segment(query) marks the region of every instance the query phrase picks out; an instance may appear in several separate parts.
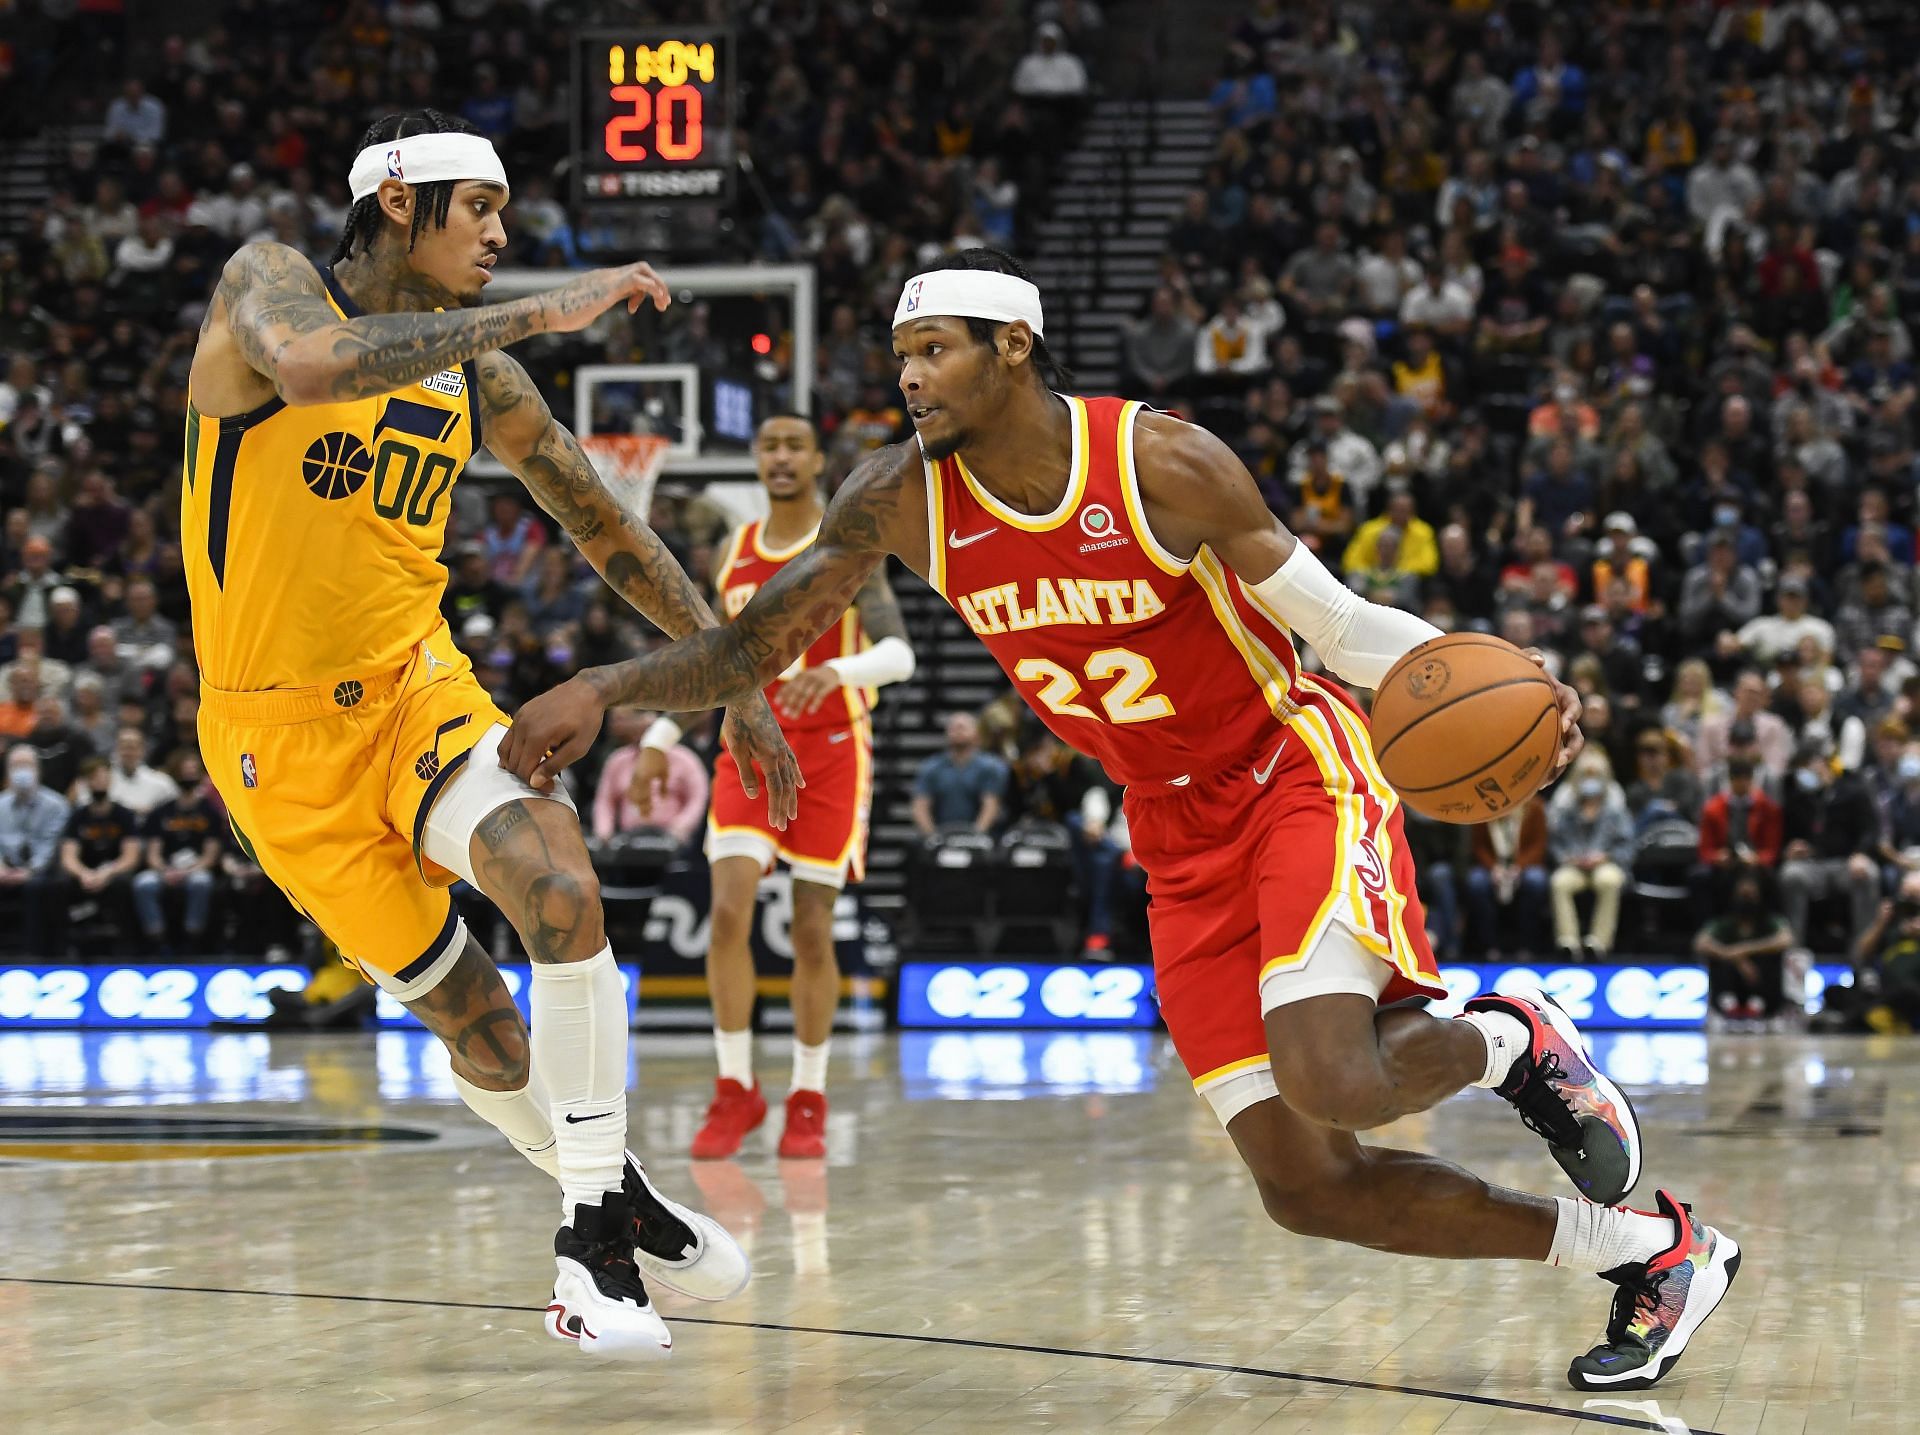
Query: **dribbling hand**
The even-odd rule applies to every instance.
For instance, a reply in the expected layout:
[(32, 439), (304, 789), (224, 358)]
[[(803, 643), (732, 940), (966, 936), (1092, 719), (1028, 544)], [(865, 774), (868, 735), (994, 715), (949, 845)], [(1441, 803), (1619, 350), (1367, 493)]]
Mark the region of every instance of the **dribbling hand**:
[(1523, 650), (1528, 658), (1541, 668), (1553, 688), (1560, 715), (1560, 741), (1556, 759), (1544, 786), (1558, 779), (1585, 747), (1585, 735), (1579, 724), (1583, 711), (1583, 702), (1578, 692), (1554, 677), (1547, 667), (1545, 654), (1537, 647)]

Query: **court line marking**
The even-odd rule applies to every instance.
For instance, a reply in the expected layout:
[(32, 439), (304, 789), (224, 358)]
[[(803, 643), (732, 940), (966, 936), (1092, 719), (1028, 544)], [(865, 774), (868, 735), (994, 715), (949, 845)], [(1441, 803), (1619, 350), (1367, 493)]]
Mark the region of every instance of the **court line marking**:
[[(1389, 1393), (1511, 1410), (1565, 1420), (1668, 1435), (1670, 1424), (1474, 1394), (1193, 1359), (1141, 1355), (959, 1337), (719, 1319), (673, 1314), (674, 1323), (721, 1328), (824, 1335), (922, 1344), (1254, 1376), (1303, 1384)], [(439, 1309), (462, 1309), (534, 1315), (542, 1308), (487, 1302), (134, 1282), (0, 1276), (0, 1284), (246, 1296), (363, 1303)], [(1690, 1435), (1725, 1435), (1719, 1432), (1689, 1425)]]

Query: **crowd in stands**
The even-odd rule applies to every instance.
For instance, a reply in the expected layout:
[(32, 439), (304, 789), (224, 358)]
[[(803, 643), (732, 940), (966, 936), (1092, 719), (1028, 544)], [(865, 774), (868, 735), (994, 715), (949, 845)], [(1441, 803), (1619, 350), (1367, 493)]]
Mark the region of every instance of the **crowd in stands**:
[[(54, 950), (114, 915), (191, 948), (252, 903), (264, 881), (218, 818), (219, 855), (169, 844), (174, 802), (220, 804), (193, 756), (198, 695), (178, 542), (179, 444), (193, 343), (222, 262), (241, 243), (272, 239), (329, 263), (347, 212), (346, 167), (369, 121), (399, 108), (436, 106), (494, 139), (514, 180), (508, 262), (545, 267), (588, 263), (566, 195), (568, 39), (575, 25), (624, 18), (629, 8), (570, 0), (226, 0), (213, 27), (138, 45), (123, 7), (19, 1), (12, 41), (0, 43), (0, 143), (52, 138), (54, 193), (31, 214), (10, 216), (0, 244), (0, 728), (15, 785), (0, 801), (0, 904), (29, 948)], [(982, 4), (960, 18), (769, 2), (730, 14), (738, 30), (741, 184), (733, 222), (703, 236), (701, 260), (807, 260), (818, 268), (824, 333), (814, 411), (833, 444), (834, 473), (905, 431), (884, 323), (901, 281), (954, 242), (1018, 243), (1089, 93), (1088, 59), (1103, 17), (1093, 0)], [(446, 615), (488, 686), (509, 710), (583, 665), (619, 660), (654, 638), (519, 493), (461, 483), (448, 533)], [(533, 341), (523, 355), (549, 389), (582, 361), (706, 360), (717, 344), (706, 305), (688, 304), (648, 328), (613, 318), (582, 334)], [(643, 825), (622, 779), (637, 732), (624, 714), (583, 774), (601, 840)], [(677, 492), (661, 498), (653, 518), (688, 570), (703, 584), (726, 519), (711, 504)], [(648, 823), (690, 839), (704, 819), (705, 779), (689, 754)], [(112, 824), (97, 820), (85, 771), (110, 758)], [(650, 5), (652, 21), (711, 21), (710, 5)], [(278, 920), (241, 923), (256, 949), (285, 942)], [(776, 392), (789, 359), (773, 354)]]
[[(1218, 153), (1172, 228), (1160, 286), (1126, 339), (1127, 388), (1202, 421), (1235, 444), (1276, 511), (1364, 595), (1540, 648), (1586, 699), (1587, 753), (1564, 782), (1520, 813), (1473, 830), (1412, 824), (1435, 941), (1448, 957), (1562, 953), (1586, 961), (1669, 942), (1713, 961), (1736, 1005), (1777, 1000), (1777, 983), (1741, 986), (1778, 938), (1875, 964), (1910, 931), (1920, 854), (1920, 679), (1915, 670), (1916, 317), (1920, 317), (1920, 94), (1912, 67), (1920, 10), (1811, 0), (1663, 5), (1466, 0), (1410, 5), (1252, 0), (1210, 98), (1222, 124)], [(57, 169), (59, 192), (0, 248), (0, 720), (11, 777), (37, 770), (0, 800), (1, 886), (159, 878), (165, 920), (191, 927), (195, 872), (246, 874), (245, 854), (73, 837), (95, 784), (187, 783), (196, 697), (176, 536), (177, 435), (194, 336), (217, 266), (237, 243), (273, 237), (325, 262), (345, 212), (344, 163), (368, 119), (401, 104), (439, 104), (496, 138), (514, 171), (513, 259), (548, 266), (583, 262), (564, 192), (566, 33), (577, 0), (230, 0), (222, 27), (135, 51), (88, 7), (0, 57), (0, 140), (37, 134), (51, 74), (110, 77)], [(940, 248), (982, 240), (1020, 247), (1086, 95), (1102, 10), (1088, 0), (971, 6), (964, 26), (898, 9), (762, 5), (743, 47), (740, 214), (710, 256), (811, 261), (822, 280), (819, 414), (838, 469), (904, 428), (881, 323), (901, 279)], [(618, 658), (650, 639), (516, 494), (467, 485), (449, 536), (447, 614), (490, 685), (510, 707), (582, 664)], [(1125, 866), (1090, 777), (1019, 729), (1004, 735), (1007, 822), (1023, 764), (1033, 801), (1072, 815)], [(692, 305), (655, 332), (620, 324), (533, 346), (535, 373), (551, 377), (583, 360), (698, 355), (712, 340)], [(666, 498), (655, 516), (695, 576), (705, 577), (720, 519), (698, 499)], [(633, 821), (615, 770), (595, 822), (616, 833)], [(71, 803), (50, 857), (51, 806)], [(690, 774), (671, 811), (698, 810)]]
[[(1709, 923), (1696, 949), (1736, 976), (1760, 959), (1715, 955), (1755, 940), (1873, 958), (1920, 857), (1920, 681), (1915, 681), (1915, 330), (1920, 306), (1920, 94), (1912, 67), (1920, 9), (1809, 0), (1679, 5), (1322, 5), (1260, 0), (1238, 25), (1211, 100), (1223, 129), (1213, 164), (1175, 222), (1159, 288), (1127, 337), (1131, 385), (1194, 414), (1236, 445), (1276, 510), (1365, 596), (1540, 648), (1586, 699), (1587, 753), (1559, 787), (1514, 816), (1465, 832), (1414, 824), (1436, 941), (1447, 954), (1561, 954), (1585, 961), (1693, 935), (1700, 911), (1766, 914), (1746, 937)], [(1758, 998), (1740, 979), (1725, 987), (1736, 1010)]]

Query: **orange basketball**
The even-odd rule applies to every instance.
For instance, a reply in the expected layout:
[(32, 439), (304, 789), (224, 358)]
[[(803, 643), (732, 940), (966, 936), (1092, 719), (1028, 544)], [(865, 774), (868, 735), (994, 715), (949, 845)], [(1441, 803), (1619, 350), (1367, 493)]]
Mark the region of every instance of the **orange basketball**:
[(1487, 634), (1457, 633), (1435, 638), (1406, 654), (1381, 681), (1371, 713), (1372, 738), (1381, 771), (1409, 807), (1422, 814), (1448, 823), (1469, 824), (1485, 821), (1525, 802), (1546, 780), (1558, 750), (1559, 718), (1553, 687), (1541, 668), (1511, 644)]

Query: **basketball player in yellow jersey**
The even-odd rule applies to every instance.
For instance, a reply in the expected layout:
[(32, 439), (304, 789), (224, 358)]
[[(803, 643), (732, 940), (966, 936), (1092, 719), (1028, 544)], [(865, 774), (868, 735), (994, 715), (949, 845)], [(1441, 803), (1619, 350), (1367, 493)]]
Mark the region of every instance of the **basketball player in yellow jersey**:
[[(644, 263), (587, 273), (544, 295), (478, 307), (504, 239), (507, 175), (489, 143), (461, 122), (427, 111), (386, 117), (368, 129), (349, 175), (354, 204), (329, 271), (276, 243), (249, 244), (228, 260), (201, 331), (190, 378), (181, 530), (202, 682), (201, 747), (242, 840), (268, 874), (369, 976), (403, 1002), (450, 1047), (455, 1082), (466, 1103), (563, 1187), (548, 1333), (593, 1353), (658, 1359), (672, 1347), (639, 1274), (705, 1300), (733, 1295), (748, 1280), (746, 1257), (718, 1224), (662, 1197), (625, 1151), (628, 1011), (575, 808), (562, 789), (535, 790), (503, 773), (494, 755), (507, 728), (438, 613), (447, 572), (439, 559), (454, 479), (481, 442), (523, 481), (618, 592), (672, 636), (684, 636), (716, 619), (640, 515), (626, 512), (502, 346), (535, 333), (577, 331), (617, 303), (667, 305), (663, 282)], [(490, 960), (466, 932), (444, 890), (458, 875), (482, 890), (512, 920), (533, 960), (531, 1036)], [(725, 735), (750, 784), (757, 764), (781, 820), (792, 814), (797, 771), (771, 712), (759, 696), (730, 710)]]

